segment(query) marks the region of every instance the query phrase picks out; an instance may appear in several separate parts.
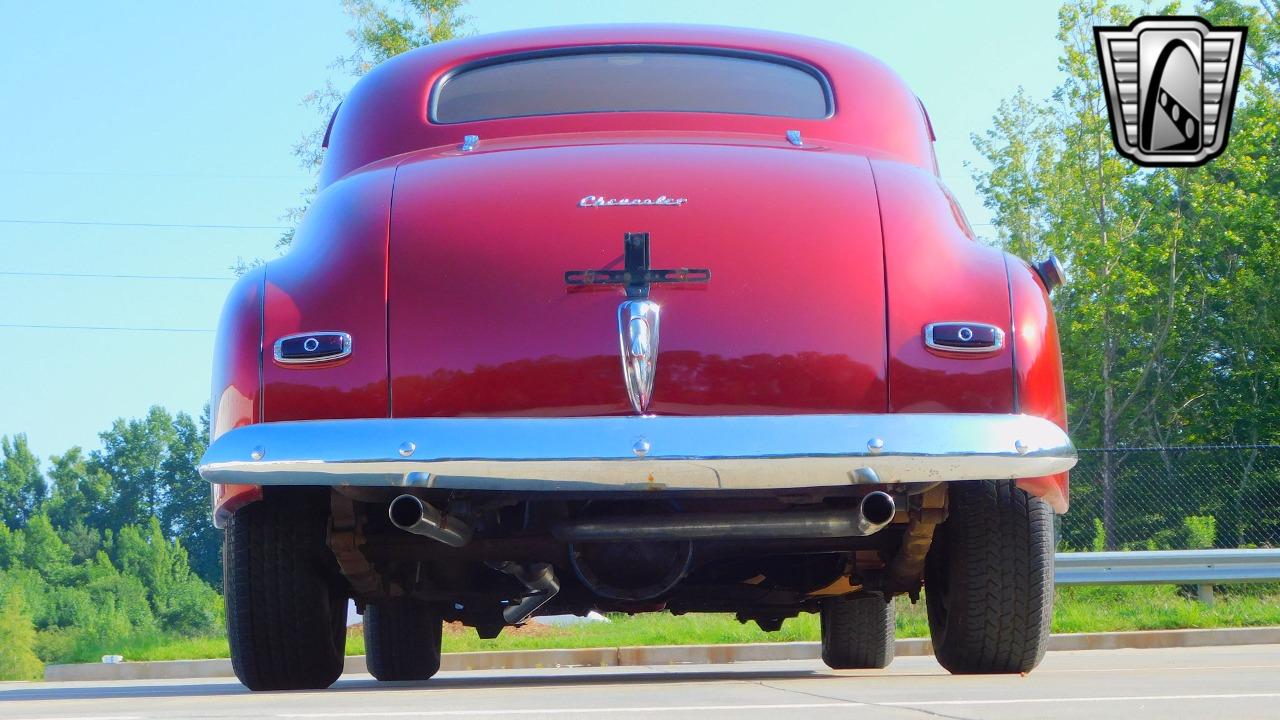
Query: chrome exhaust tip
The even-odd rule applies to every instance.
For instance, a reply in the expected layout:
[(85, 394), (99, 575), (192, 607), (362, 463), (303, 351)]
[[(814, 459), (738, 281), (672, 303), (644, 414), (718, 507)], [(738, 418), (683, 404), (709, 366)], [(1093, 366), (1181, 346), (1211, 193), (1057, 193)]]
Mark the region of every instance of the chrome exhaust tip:
[(882, 491), (873, 491), (864, 496), (859, 505), (859, 514), (858, 525), (865, 535), (870, 535), (882, 529), (892, 521), (896, 513), (896, 503), (891, 495)]
[(433, 506), (410, 494), (404, 494), (395, 498), (388, 507), (388, 516), (393, 525), (404, 531), (431, 538), (452, 547), (462, 547), (468, 544), (472, 537), (472, 528), (460, 519), (443, 513)]

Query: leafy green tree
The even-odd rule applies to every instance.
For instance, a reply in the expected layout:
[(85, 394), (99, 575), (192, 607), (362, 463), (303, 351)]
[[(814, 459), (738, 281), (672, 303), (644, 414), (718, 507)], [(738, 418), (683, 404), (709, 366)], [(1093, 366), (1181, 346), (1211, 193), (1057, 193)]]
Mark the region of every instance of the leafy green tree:
[(51, 470), (48, 474), (54, 485), (46, 509), (55, 528), (71, 528), (81, 523), (84, 527), (102, 529), (107, 527), (114, 491), (111, 475), (88, 459), (80, 447), (72, 447), (61, 455), (50, 457)]
[(89, 527), (82, 521), (78, 520), (69, 527), (55, 527), (58, 533), (72, 553), (72, 563), (79, 564), (92, 560), (103, 547), (102, 536), (101, 532), (96, 528)]
[(73, 554), (71, 550), (54, 529), (47, 515), (40, 514), (33, 517), (23, 532), (24, 536), (21, 559), (23, 566), (36, 570), (48, 582), (55, 583), (66, 580), (71, 567)]
[[(1217, 24), (1250, 24), (1247, 62), (1227, 153), (1202, 168), (1142, 170), (1114, 152), (1094, 51), (1093, 25), (1125, 25), (1136, 13), (1131, 7), (1094, 0), (1071, 0), (1059, 10), (1062, 81), (1051, 97), (1039, 102), (1020, 92), (999, 107), (990, 130), (973, 140), (987, 162), (974, 176), (994, 219), (997, 242), (1013, 252), (1030, 256), (1052, 251), (1065, 261), (1072, 282), (1055, 294), (1074, 437), (1083, 446), (1172, 445), (1212, 442), (1262, 443), (1280, 440), (1280, 296), (1274, 281), (1280, 267), (1280, 113), (1280, 28), (1274, 1), (1253, 5), (1227, 0), (1206, 3), (1199, 10)], [(1138, 479), (1116, 466), (1121, 453), (1102, 454), (1099, 488), (1077, 487), (1072, 503), (1101, 509), (1104, 547), (1115, 548), (1121, 522), (1132, 524), (1129, 537), (1157, 517), (1176, 535), (1183, 516), (1218, 513), (1219, 534), (1240, 543), (1257, 512), (1280, 512), (1246, 504), (1252, 460), (1247, 452), (1240, 476), (1214, 478), (1224, 507), (1211, 507), (1182, 493), (1178, 464), (1168, 452), (1162, 454), (1166, 496), (1142, 518), (1118, 518), (1116, 494)], [(1081, 526), (1071, 541), (1086, 544), (1094, 529)], [(1177, 8), (1143, 8), (1141, 14), (1164, 14)]]
[(0, 572), (21, 565), (24, 547), (24, 537), (22, 532), (12, 530), (2, 522), (0, 522)]
[(146, 523), (148, 519), (160, 513), (165, 491), (164, 467), (170, 445), (176, 437), (173, 417), (161, 407), (153, 406), (144, 419), (117, 419), (110, 430), (99, 434), (104, 447), (93, 454), (94, 464), (112, 478), (114, 495), (109, 503), (108, 526), (113, 528)]
[(1255, 74), (1257, 82), (1273, 91), (1280, 88), (1280, 4), (1275, 0), (1260, 0), (1256, 4), (1231, 0), (1214, 0), (1200, 4), (1197, 12), (1216, 25), (1244, 25), (1249, 27), (1247, 42), (1249, 50), (1245, 61)]
[(144, 527), (126, 526), (115, 536), (114, 551), (115, 565), (123, 575), (137, 578), (145, 589), (145, 595), (155, 616), (163, 629), (186, 634), (195, 634), (212, 630), (217, 626), (220, 606), (217, 593), (191, 572), (186, 551), (179, 542), (166, 540), (162, 532), (158, 519), (152, 518)]
[(979, 153), (988, 161), (991, 169), (974, 173), (978, 191), (984, 198), (984, 204), (991, 212), (998, 240), (1005, 250), (1024, 258), (1035, 258), (1060, 249), (1047, 247), (1046, 236), (1051, 219), (1042, 168), (1049, 162), (1053, 115), (1046, 106), (1029, 97), (1020, 87), (1013, 97), (1002, 101), (993, 119), (992, 127), (980, 135), (976, 133), (970, 137)]
[(12, 528), (22, 528), (38, 510), (47, 493), (47, 486), (41, 470), (38, 458), (31, 452), (26, 435), (19, 433), (12, 438), (0, 436), (0, 520)]
[(124, 633), (153, 630), (157, 624), (149, 602), (147, 588), (138, 577), (121, 573), (111, 562), (106, 553), (101, 551), (85, 568), (85, 589), (96, 611), (88, 623), (95, 628), (87, 633), (92, 637), (117, 637)]
[(207, 405), (198, 424), (188, 415), (180, 412), (173, 420), (174, 433), (161, 469), (164, 483), (164, 497), (159, 516), (166, 537), (180, 539), (190, 554), (192, 568), (198, 576), (216, 587), (221, 587), (221, 565), (220, 558), (222, 533), (212, 526), (210, 519), (209, 484), (200, 477), (197, 471), (197, 465), (207, 446), (209, 416)]
[(43, 674), (43, 664), (35, 653), (36, 633), (31, 617), (25, 609), (21, 593), (11, 590), (0, 597), (0, 680), (19, 680), (40, 679)]

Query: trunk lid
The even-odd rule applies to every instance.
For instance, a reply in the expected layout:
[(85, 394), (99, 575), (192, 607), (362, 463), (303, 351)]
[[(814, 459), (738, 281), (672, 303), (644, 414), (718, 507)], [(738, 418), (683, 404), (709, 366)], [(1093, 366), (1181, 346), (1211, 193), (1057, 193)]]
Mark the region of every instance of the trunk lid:
[[(493, 150), (406, 160), (398, 169), (391, 212), (388, 281), (389, 358), (393, 416), (578, 416), (632, 414), (620, 352), (619, 305), (628, 298), (622, 286), (568, 286), (566, 270), (623, 269), (623, 238), (629, 233), (649, 233), (652, 269), (708, 268), (709, 283), (652, 283), (648, 297), (662, 308), (650, 413), (693, 415), (884, 412), (887, 406), (883, 249), (875, 189), (866, 157), (808, 149), (700, 143), (644, 143)], [(653, 204), (607, 203), (612, 199), (649, 199)]]

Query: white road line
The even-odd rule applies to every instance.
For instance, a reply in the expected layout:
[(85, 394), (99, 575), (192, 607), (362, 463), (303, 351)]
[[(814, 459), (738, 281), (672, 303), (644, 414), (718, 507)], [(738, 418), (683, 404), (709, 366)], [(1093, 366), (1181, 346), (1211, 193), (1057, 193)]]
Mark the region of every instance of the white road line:
[(600, 714), (693, 712), (700, 711), (745, 711), (858, 707), (898, 707), (1031, 704), (1208, 700), (1280, 698), (1280, 692), (1272, 693), (1255, 693), (1123, 696), (939, 700), (864, 702), (851, 701), (847, 702), (717, 705), (655, 706), (610, 708), (549, 708), (487, 709), (414, 711), (297, 713), (277, 714), (277, 718), (432, 718), (436, 717), (515, 716)]
[(1009, 698), (978, 700), (940, 700), (879, 702), (874, 704), (886, 706), (911, 706), (986, 705), (1091, 702), (1135, 702), (1158, 701), (1280, 698), (1280, 692), (1274, 693), (1244, 693), (1220, 694), (1120, 696), (1040, 698)]
[(14, 718), (10, 720), (142, 720), (142, 716), (69, 716), (65, 717), (22, 718)]
[(433, 717), (500, 716), (550, 715), (573, 714), (609, 715), (621, 713), (662, 713), (686, 711), (731, 711), (754, 710), (807, 709), (847, 707), (866, 707), (866, 703), (849, 702), (761, 704), (751, 705), (704, 705), (670, 706), (567, 708), (472, 709), (466, 710), (407, 711), (326, 713), (300, 713), (278, 714), (277, 718), (356, 718)]
[(1280, 669), (1280, 665), (1268, 664), (1270, 665), (1234, 665), (1212, 666), (1188, 666), (1166, 667), (1155, 666), (1143, 667), (1059, 669), (1041, 668), (1032, 671), (1037, 675), (1071, 673), (1100, 673), (1123, 672), (1157, 672), (1180, 671), (1221, 671), (1252, 669)]

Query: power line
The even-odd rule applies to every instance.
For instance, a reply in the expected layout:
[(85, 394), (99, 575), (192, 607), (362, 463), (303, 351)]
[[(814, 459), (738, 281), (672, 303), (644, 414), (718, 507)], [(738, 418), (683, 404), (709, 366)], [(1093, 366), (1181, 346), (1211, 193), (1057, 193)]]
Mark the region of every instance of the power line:
[(73, 171), (51, 170), (11, 169), (0, 169), (0, 174), (7, 175), (81, 176), (110, 177), (186, 178), (209, 179), (231, 179), (270, 180), (305, 180), (314, 178), (308, 175), (239, 174), (199, 173), (170, 173), (148, 172), (104, 171)]
[(233, 276), (166, 275), (122, 274), (78, 273), (50, 272), (11, 271), (0, 271), (0, 276), (41, 277), (74, 278), (138, 279), (155, 280), (210, 281), (218, 281), (235, 280)]
[(68, 325), (38, 324), (18, 324), (0, 323), (0, 328), (37, 329), (92, 331), (155, 332), (192, 333), (213, 333), (213, 329), (191, 328), (136, 327), (112, 326)]
[(115, 222), (28, 219), (22, 219), (0, 218), (0, 223), (11, 224), (95, 226), (126, 227), (208, 229), (279, 230), (281, 231), (291, 229), (290, 226), (242, 225), (232, 224), (201, 224), (167, 223)]

